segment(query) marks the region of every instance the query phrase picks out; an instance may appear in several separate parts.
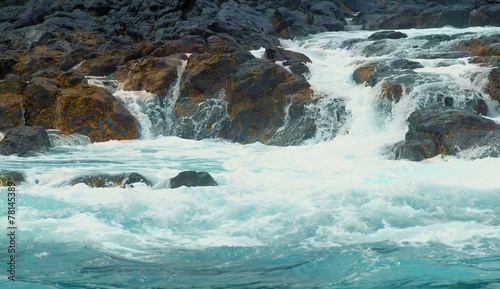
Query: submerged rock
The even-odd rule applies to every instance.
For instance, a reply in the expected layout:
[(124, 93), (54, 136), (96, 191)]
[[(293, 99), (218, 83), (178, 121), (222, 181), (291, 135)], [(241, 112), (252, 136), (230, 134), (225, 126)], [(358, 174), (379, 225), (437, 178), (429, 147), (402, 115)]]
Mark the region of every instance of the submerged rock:
[(189, 187), (204, 186), (217, 186), (216, 182), (210, 174), (206, 172), (188, 171), (183, 171), (176, 176), (170, 179), (170, 188), (177, 188), (183, 186)]
[(17, 126), (6, 131), (4, 138), (0, 142), (0, 154), (5, 155), (15, 155), (23, 157), (33, 156), (50, 148), (51, 144), (47, 133), (43, 127), (37, 126)]
[(430, 109), (428, 110), (421, 110), (413, 112), (408, 119), (409, 129), (405, 136), (405, 140), (394, 145), (392, 149), (396, 159), (407, 159), (413, 161), (418, 161), (441, 154), (446, 155), (456, 155), (462, 151), (478, 147), (486, 148), (479, 157), (497, 157), (500, 152), (500, 125), (491, 120), (485, 118), (475, 114), (456, 109)]
[(0, 187), (3, 186), (9, 186), (10, 182), (17, 186), (18, 185), (26, 180), (26, 177), (24, 173), (16, 171), (0, 171)]
[(69, 184), (73, 186), (80, 183), (86, 184), (88, 186), (93, 188), (116, 187), (125, 188), (129, 186), (133, 187), (133, 184), (138, 183), (142, 183), (152, 187), (152, 183), (146, 178), (140, 174), (136, 173), (125, 173), (123, 174), (115, 174), (117, 175), (106, 174), (90, 175), (78, 177), (70, 181)]

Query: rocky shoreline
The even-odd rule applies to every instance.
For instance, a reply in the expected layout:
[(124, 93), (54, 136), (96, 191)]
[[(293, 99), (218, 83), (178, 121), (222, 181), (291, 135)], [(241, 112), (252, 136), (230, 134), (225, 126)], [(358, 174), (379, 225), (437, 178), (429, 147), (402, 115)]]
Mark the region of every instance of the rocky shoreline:
[[(0, 130), (6, 136), (0, 143), (0, 154), (27, 156), (51, 146), (43, 140), (32, 148), (14, 149), (16, 141), (33, 134), (32, 130), (57, 129), (69, 134), (77, 133), (86, 136), (93, 142), (134, 139), (141, 137), (138, 122), (124, 106), (106, 89), (91, 85), (85, 76), (105, 76), (123, 83), (125, 90), (143, 90), (155, 94), (160, 104), (169, 98), (169, 90), (182, 73), (180, 92), (175, 104), (175, 121), (169, 133), (183, 138), (196, 139), (216, 137), (242, 143), (260, 142), (275, 145), (298, 145), (316, 132), (314, 121), (305, 117), (305, 108), (318, 99), (305, 77), (310, 59), (305, 55), (279, 48), (279, 38), (290, 39), (328, 31), (343, 31), (353, 24), (367, 30), (441, 27), (447, 24), (456, 27), (500, 25), (500, 0), (425, 1), (415, 0), (405, 2), (373, 0), (369, 1), (343, 0), (328, 1), (300, 0), (223, 1), (191, 0), (162, 1), (158, 0), (92, 1), (7, 0), (0, 4)], [(401, 60), (397, 63), (372, 63), (359, 68), (352, 77), (358, 84), (374, 86), (383, 79), (383, 89), (389, 102), (397, 102), (408, 82), (415, 81), (413, 77), (401, 78), (402, 74), (410, 75), (419, 64)], [(479, 64), (497, 67), (491, 71), (485, 90), (493, 100), (500, 101), (499, 80), (500, 35), (488, 38), (474, 38), (457, 43), (455, 51)], [(415, 142), (428, 140), (407, 136), (406, 144), (397, 144), (396, 157), (419, 160), (442, 153), (451, 154), (455, 149), (414, 152)], [(471, 101), (463, 111), (446, 110), (438, 115), (449, 115), (459, 123), (479, 114), (487, 115), (487, 106), (472, 96)], [(358, 41), (375, 41), (365, 53), (374, 55), (383, 50), (387, 39), (403, 37), (402, 33), (387, 31)], [(217, 119), (205, 119), (206, 103), (217, 102), (221, 93), (225, 94), (227, 105), (217, 114)], [(247, 51), (261, 47), (266, 48), (264, 58), (257, 58)], [(437, 36), (426, 45), (438, 45), (440, 40)], [(456, 132), (460, 126), (443, 129)], [(460, 131), (461, 136), (468, 139), (466, 132)], [(446, 109), (446, 95), (441, 106)]]

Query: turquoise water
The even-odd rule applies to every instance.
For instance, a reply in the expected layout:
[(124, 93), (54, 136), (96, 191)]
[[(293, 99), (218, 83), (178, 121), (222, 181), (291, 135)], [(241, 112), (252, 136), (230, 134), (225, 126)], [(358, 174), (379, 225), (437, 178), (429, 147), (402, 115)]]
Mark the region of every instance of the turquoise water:
[[(500, 182), (497, 176), (498, 159), (464, 160), (453, 158), (438, 158), (422, 163), (376, 159), (359, 161), (332, 155), (332, 143), (286, 148), (269, 147), (259, 144), (243, 145), (214, 141), (191, 141), (169, 137), (153, 140), (102, 143), (76, 147), (60, 147), (37, 159), (2, 157), (2, 164), (9, 163), (10, 169), (26, 171), (29, 183), (18, 185), (17, 282), (7, 281), (3, 270), (1, 285), (5, 288), (210, 288), (413, 288), (493, 288), (500, 285)], [(111, 188), (92, 189), (82, 185), (70, 186), (66, 183), (73, 177), (103, 170), (110, 173), (139, 171), (158, 184), (152, 188), (139, 185), (129, 189)], [(166, 189), (165, 180), (184, 169), (209, 170), (219, 183), (219, 187)], [(6, 212), (6, 197), (0, 200), (0, 210)]]
[[(294, 147), (276, 147), (259, 144), (244, 145), (217, 140), (196, 141), (155, 135), (151, 130), (145, 139), (80, 145), (60, 143), (46, 154), (34, 158), (0, 157), (0, 170), (23, 171), (27, 176), (27, 182), (17, 185), (16, 282), (7, 280), (7, 188), (0, 188), (0, 225), (4, 226), (1, 242), (0, 288), (500, 288), (500, 158), (474, 159), (474, 149), (457, 157), (439, 156), (419, 163), (389, 160), (384, 151), (387, 146), (403, 139), (407, 128), (404, 120), (417, 106), (407, 95), (386, 116), (376, 109), (378, 88), (353, 84), (352, 71), (362, 63), (376, 58), (361, 55), (362, 45), (357, 49), (346, 51), (334, 46), (346, 38), (366, 37), (370, 32), (360, 32), (323, 34), (303, 40), (283, 42), (284, 46), (305, 53), (312, 58), (310, 81), (316, 91), (325, 96), (315, 109), (319, 131), (316, 137), (303, 145)], [(454, 97), (460, 98), (463, 91), (481, 91), (481, 82), (489, 69), (460, 60), (449, 67), (437, 67), (438, 60), (420, 60), (424, 65), (423, 72), (442, 76), (442, 84), (454, 88)], [(156, 184), (152, 187), (138, 184), (130, 188), (90, 188), (82, 184), (70, 186), (69, 181), (75, 177), (95, 173), (126, 173), (138, 172)], [(168, 179), (185, 170), (208, 171), (218, 183), (218, 187), (168, 188)], [(338, 136), (334, 135), (328, 106), (335, 97), (344, 100), (350, 117)], [(385, 58), (403, 53), (411, 60), (412, 37), (424, 34), (440, 33), (457, 34), (466, 30), (445, 28), (440, 30), (409, 30), (410, 39)], [(154, 128), (154, 119), (136, 105), (136, 115), (144, 128)], [(487, 35), (500, 32), (498, 28), (473, 28), (465, 31)], [(493, 109), (490, 118), (498, 119), (495, 109), (498, 104), (486, 99)], [(413, 89), (414, 93), (428, 89), (426, 85)], [(476, 81), (469, 81), (471, 74), (479, 75)], [(135, 98), (151, 97), (143, 93)]]

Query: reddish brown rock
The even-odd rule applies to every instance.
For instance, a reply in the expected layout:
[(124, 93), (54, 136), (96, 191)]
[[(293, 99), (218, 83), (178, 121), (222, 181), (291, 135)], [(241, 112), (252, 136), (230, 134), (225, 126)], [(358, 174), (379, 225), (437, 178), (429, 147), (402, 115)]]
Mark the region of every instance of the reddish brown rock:
[(131, 61), (125, 65), (119, 67), (114, 76), (115, 79), (124, 84), (124, 90), (128, 90), (139, 91), (143, 90), (155, 94), (165, 94), (170, 86), (175, 82), (178, 77), (178, 68), (181, 64), (180, 60), (173, 57), (147, 57), (139, 60)]
[(217, 35), (213, 35), (207, 38), (208, 50), (211, 53), (218, 54), (231, 53), (244, 50), (242, 46), (238, 44), (234, 38), (229, 35), (225, 34), (219, 34)]
[(80, 85), (69, 89), (61, 89), (54, 111), (54, 128), (62, 130), (71, 133), (78, 133), (88, 136), (92, 142), (100, 141), (117, 140), (134, 139), (139, 136), (137, 121), (130, 113), (115, 97), (105, 90), (99, 87)]

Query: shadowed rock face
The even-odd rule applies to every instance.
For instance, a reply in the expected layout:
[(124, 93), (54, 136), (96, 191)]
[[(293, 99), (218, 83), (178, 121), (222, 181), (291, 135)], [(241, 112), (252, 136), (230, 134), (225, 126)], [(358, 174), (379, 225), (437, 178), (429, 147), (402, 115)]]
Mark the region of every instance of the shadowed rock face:
[(210, 174), (206, 172), (186, 171), (180, 173), (176, 176), (170, 179), (170, 188), (177, 188), (183, 186), (189, 187), (204, 186), (217, 186), (216, 182)]
[(479, 157), (497, 157), (500, 152), (500, 125), (491, 120), (461, 110), (453, 109), (431, 109), (427, 110), (416, 111), (410, 115), (408, 120), (409, 128), (404, 141), (396, 144), (392, 149), (396, 159), (406, 159), (414, 161), (419, 161), (424, 159), (433, 157), (439, 154), (448, 155), (455, 155), (464, 150), (479, 147), (485, 148)]
[(43, 127), (37, 126), (32, 127), (28, 126), (20, 126), (9, 129), (5, 133), (5, 137), (0, 142), (0, 154), (5, 155), (16, 155), (22, 157), (34, 156), (38, 153), (46, 150), (51, 147), (51, 144), (47, 133)]

